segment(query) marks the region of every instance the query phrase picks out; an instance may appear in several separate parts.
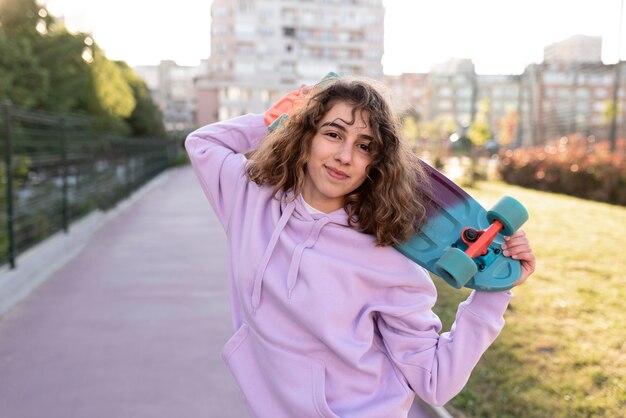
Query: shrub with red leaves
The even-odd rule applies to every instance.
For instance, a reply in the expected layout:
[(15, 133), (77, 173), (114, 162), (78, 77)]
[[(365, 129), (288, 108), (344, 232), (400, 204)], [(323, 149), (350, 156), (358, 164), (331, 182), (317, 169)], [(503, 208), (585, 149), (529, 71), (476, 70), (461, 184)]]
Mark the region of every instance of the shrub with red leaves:
[(598, 142), (592, 137), (569, 136), (543, 147), (523, 148), (501, 152), (498, 170), (503, 180), (509, 183), (540, 190), (555, 192), (588, 199), (626, 206), (626, 140), (618, 139), (615, 151), (611, 152), (608, 141)]

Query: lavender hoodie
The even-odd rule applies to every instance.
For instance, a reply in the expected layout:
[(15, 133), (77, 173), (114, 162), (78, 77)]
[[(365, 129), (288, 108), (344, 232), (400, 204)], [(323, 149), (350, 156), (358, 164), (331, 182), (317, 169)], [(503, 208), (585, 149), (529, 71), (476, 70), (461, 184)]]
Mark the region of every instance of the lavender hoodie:
[(358, 232), (348, 226), (346, 213), (343, 209), (327, 214), (309, 214), (300, 199), (283, 192), (272, 198), (272, 187), (257, 186), (245, 176), (246, 157), (242, 154), (257, 148), (268, 131), (261, 115), (248, 115), (204, 127), (190, 134), (185, 145), (202, 187), (228, 236), (229, 256), (229, 280), (235, 333), (224, 347), (222, 354), (244, 395), (253, 416), (272, 418), (315, 417), (406, 417), (416, 393), (427, 403), (443, 405), (462, 389), (479, 359), (504, 325), (503, 315), (511, 294), (474, 292), (459, 306), (455, 323), (449, 333), (440, 334), (441, 322), (432, 311), (436, 298), (436, 290), (427, 272), (391, 247), (376, 247), (373, 236)]

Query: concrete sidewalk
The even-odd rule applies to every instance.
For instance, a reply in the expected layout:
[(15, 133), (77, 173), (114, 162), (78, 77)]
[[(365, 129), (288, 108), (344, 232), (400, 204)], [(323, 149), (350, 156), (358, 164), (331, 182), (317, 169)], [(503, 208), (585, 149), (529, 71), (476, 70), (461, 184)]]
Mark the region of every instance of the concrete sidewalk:
[(225, 239), (190, 167), (168, 171), (157, 185), (98, 230), (79, 255), (64, 266), (0, 320), (0, 416), (8, 418), (82, 418), (201, 417), (240, 418), (248, 415), (242, 398), (219, 353), (232, 331), (226, 278)]

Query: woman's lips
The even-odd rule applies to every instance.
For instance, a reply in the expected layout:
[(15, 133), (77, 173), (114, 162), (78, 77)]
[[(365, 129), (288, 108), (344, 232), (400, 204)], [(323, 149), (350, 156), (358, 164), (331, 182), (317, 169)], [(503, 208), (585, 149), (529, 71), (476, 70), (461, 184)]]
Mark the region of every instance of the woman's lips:
[(329, 175), (334, 178), (339, 180), (343, 180), (348, 178), (349, 176), (345, 173), (341, 171), (328, 166), (325, 166), (326, 169)]

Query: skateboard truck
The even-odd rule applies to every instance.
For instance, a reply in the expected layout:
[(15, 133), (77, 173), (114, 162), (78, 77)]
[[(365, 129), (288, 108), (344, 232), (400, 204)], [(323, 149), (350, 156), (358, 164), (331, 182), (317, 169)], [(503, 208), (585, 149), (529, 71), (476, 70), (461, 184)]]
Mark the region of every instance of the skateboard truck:
[(492, 255), (498, 255), (502, 251), (498, 248), (492, 248), (491, 245), (498, 234), (503, 229), (503, 225), (500, 221), (496, 220), (485, 230), (478, 230), (471, 227), (467, 227), (461, 232), (460, 240), (454, 243), (451, 247), (464, 249), (464, 253), (469, 257), (474, 260), (479, 271), (484, 271), (491, 263), (495, 257)]
[(503, 229), (503, 225), (500, 221), (496, 220), (485, 230), (480, 230), (480, 231), (470, 227), (466, 228), (462, 231), (461, 238), (464, 243), (468, 248), (464, 251), (469, 257), (474, 258), (481, 256), (486, 255), (492, 242), (498, 234)]

